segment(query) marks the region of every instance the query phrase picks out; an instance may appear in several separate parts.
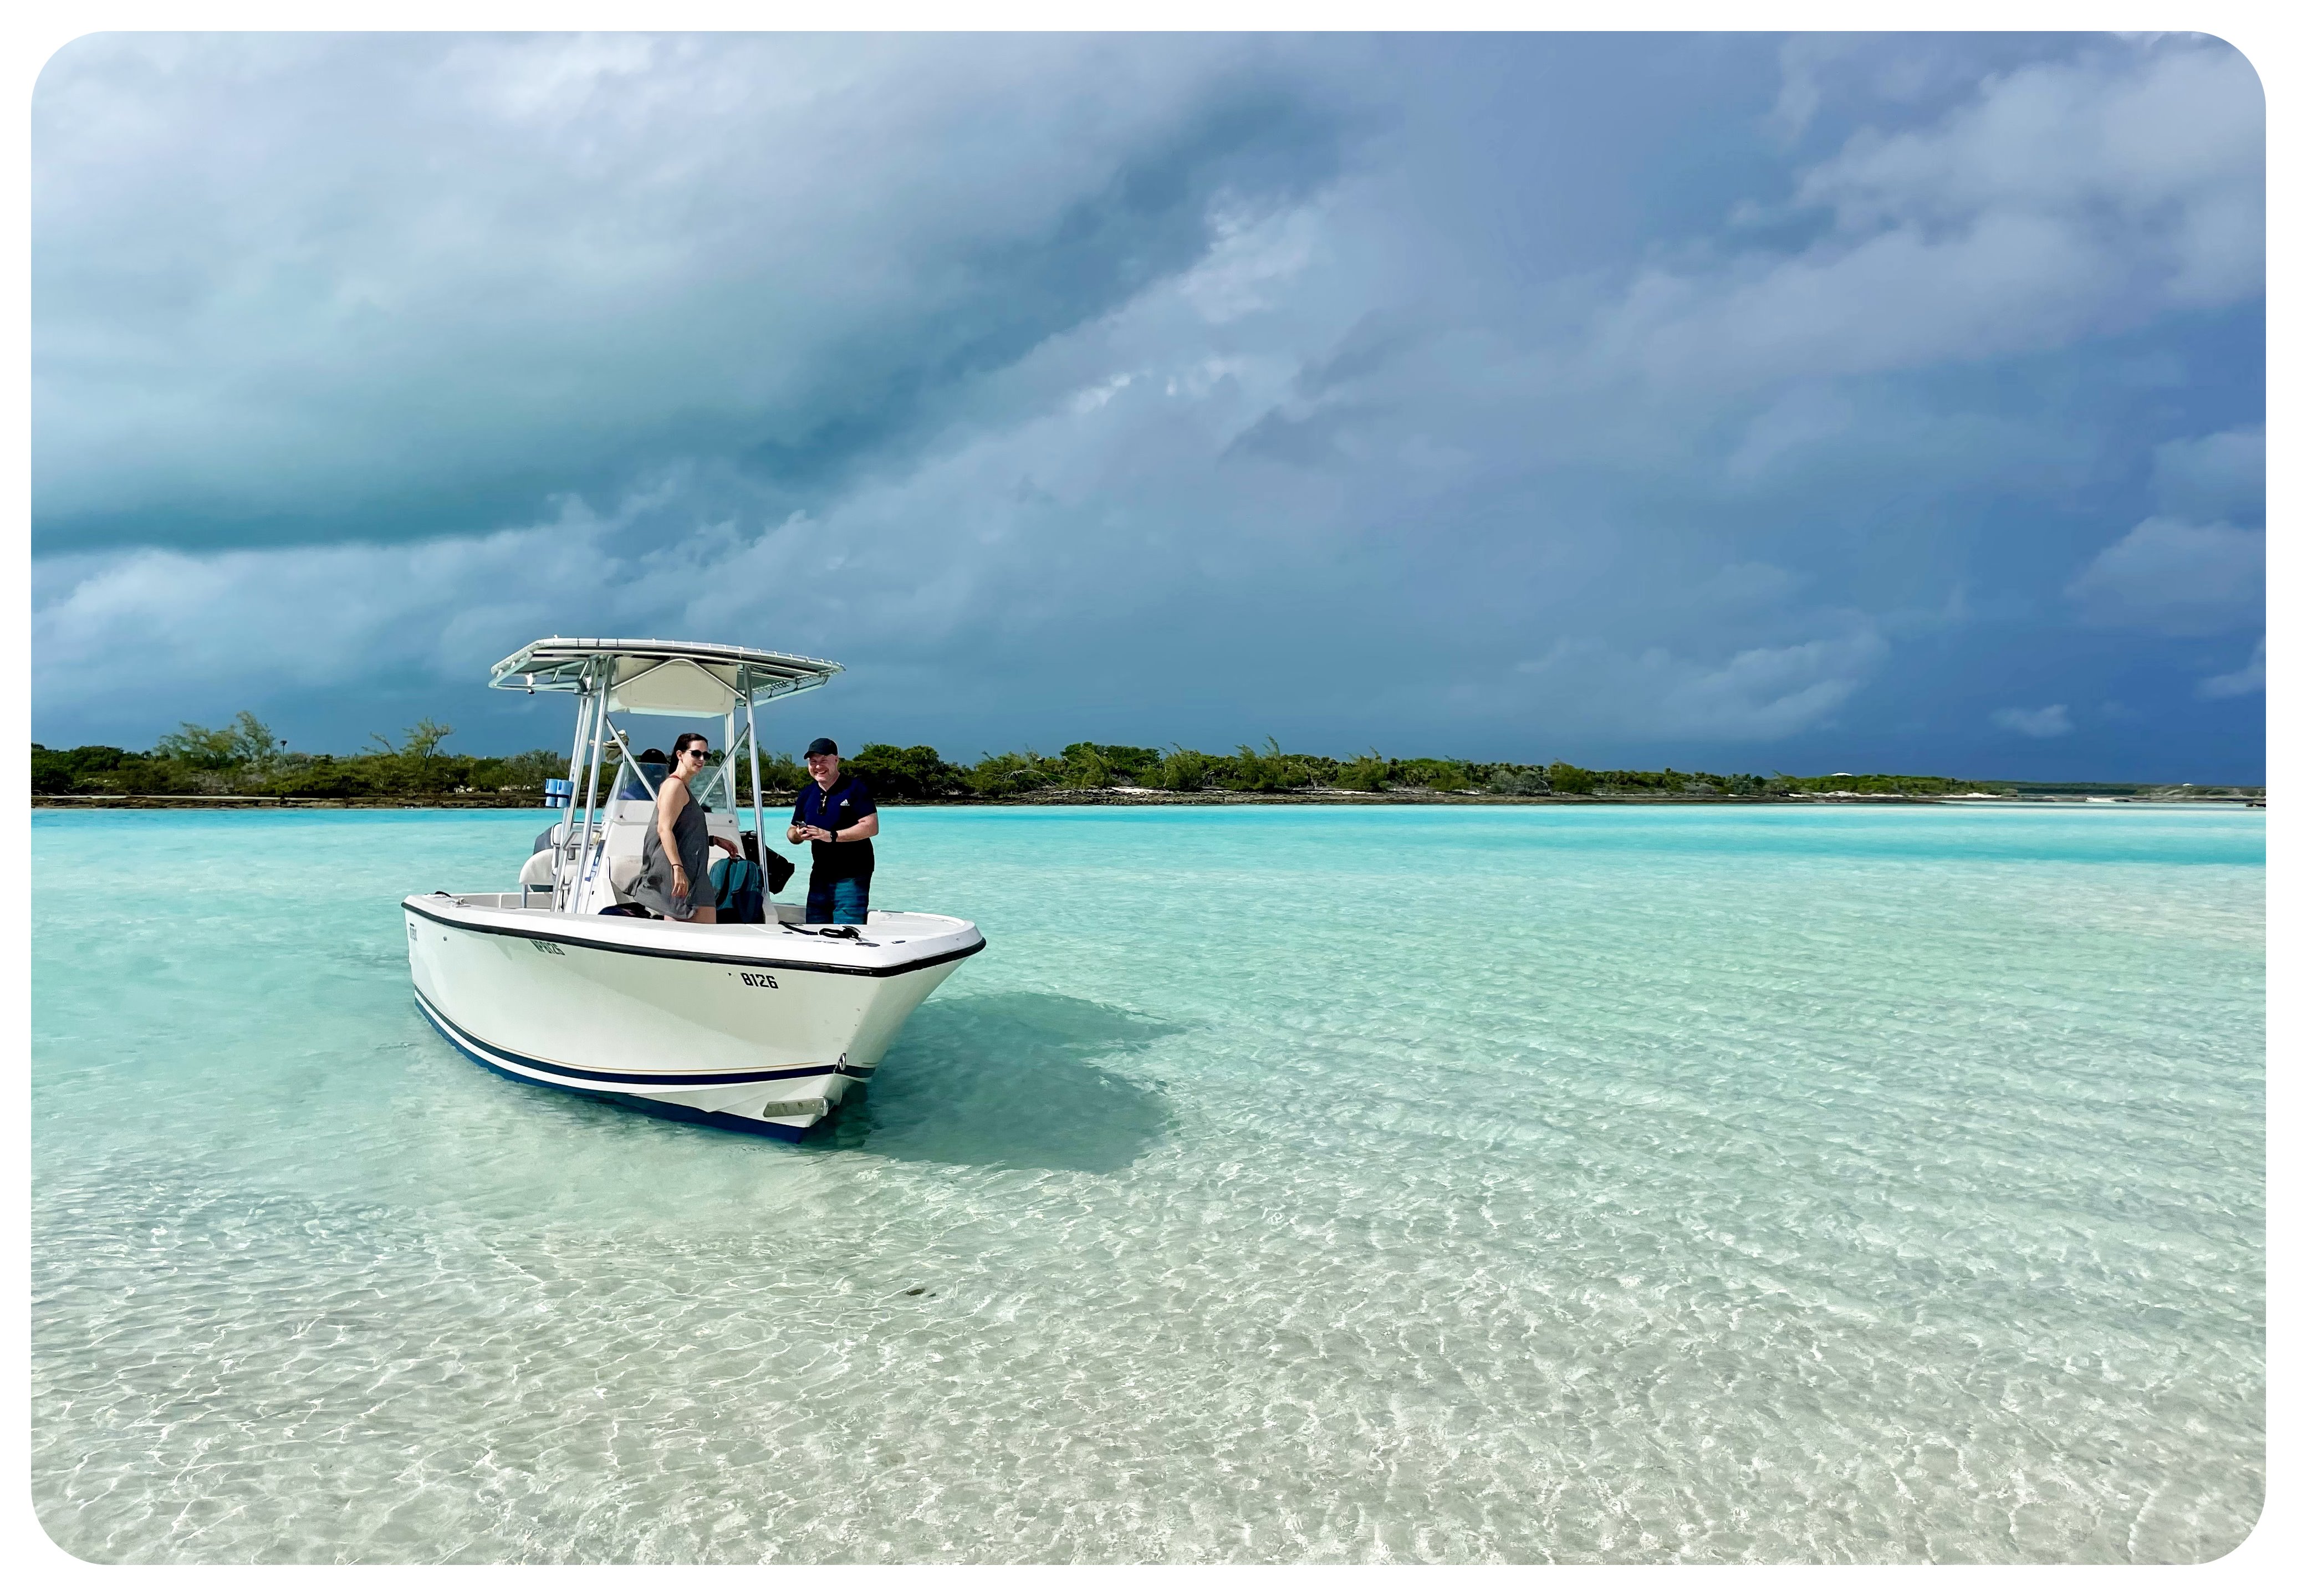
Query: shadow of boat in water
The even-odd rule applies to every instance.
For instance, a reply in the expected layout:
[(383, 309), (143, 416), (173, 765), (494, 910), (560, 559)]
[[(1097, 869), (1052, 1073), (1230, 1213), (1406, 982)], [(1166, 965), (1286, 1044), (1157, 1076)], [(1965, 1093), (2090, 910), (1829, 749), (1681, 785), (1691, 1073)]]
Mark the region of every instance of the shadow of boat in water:
[(929, 1001), (917, 1011), (863, 1095), (850, 1095), (835, 1116), (801, 1145), (811, 1152), (856, 1149), (898, 1160), (1110, 1173), (1126, 1167), (1167, 1132), (1173, 1115), (1161, 1092), (1126, 1079), (1094, 1062), (1140, 1049), (1181, 1027), (1111, 1006), (1050, 993), (1009, 992)]

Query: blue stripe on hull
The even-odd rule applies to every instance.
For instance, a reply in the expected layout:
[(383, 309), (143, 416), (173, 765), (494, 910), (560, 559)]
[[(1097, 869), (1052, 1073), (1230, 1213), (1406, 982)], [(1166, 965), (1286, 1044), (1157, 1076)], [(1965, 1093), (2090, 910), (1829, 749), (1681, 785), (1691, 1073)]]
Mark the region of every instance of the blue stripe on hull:
[(794, 1127), (735, 1115), (717, 1113), (625, 1093), (573, 1086), (535, 1078), (502, 1066), (474, 1050), (417, 992), (417, 1011), (459, 1052), (490, 1072), (522, 1084), (559, 1090), (577, 1097), (606, 1103), (656, 1117), (796, 1143), (813, 1127)]
[[(498, 1057), (525, 1068), (561, 1077), (598, 1083), (602, 1087), (618, 1086), (679, 1087), (750, 1084), (834, 1074), (865, 1080), (876, 1066), (850, 1066), (841, 1064), (826, 1070), (819, 1064), (772, 1069), (699, 1073), (648, 1072), (641, 1074), (595, 1070), (530, 1057), (463, 1032), (432, 1008), (433, 1019), (452, 1028), (465, 1042), (481, 1045)], [(416, 988), (417, 1002), (431, 1009), (432, 1005)]]

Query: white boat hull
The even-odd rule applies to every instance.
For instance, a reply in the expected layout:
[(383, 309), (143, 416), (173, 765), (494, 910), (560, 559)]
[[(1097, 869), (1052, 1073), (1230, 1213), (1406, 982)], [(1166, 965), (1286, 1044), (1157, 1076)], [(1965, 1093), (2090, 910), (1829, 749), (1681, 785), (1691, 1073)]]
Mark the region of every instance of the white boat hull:
[(984, 941), (971, 924), (943, 916), (873, 913), (859, 941), (839, 941), (780, 926), (707, 926), (568, 914), (520, 907), (517, 894), (435, 894), (404, 901), (410, 965), (419, 1008), (449, 1042), (474, 1061), (504, 1075), (675, 1118), (794, 1140), (828, 1115), (855, 1082), (869, 1081), (910, 1014)]

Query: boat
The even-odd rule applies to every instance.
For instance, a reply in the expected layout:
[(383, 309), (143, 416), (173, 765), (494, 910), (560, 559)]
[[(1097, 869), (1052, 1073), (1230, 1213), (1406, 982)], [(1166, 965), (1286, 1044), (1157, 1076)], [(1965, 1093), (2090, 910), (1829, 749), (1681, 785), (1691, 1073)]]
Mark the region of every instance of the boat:
[[(681, 729), (712, 731), (718, 762), (693, 783), (709, 830), (762, 862), (768, 820), (759, 778), (759, 708), (822, 686), (843, 667), (805, 656), (719, 644), (550, 637), (523, 647), (493, 667), (489, 685), (504, 690), (574, 695), (579, 707), (566, 778), (550, 781), (546, 802), (564, 811), (529, 850), (506, 891), (433, 892), (403, 899), (410, 970), (418, 1009), (451, 1045), (490, 1071), (664, 1117), (796, 1141), (874, 1074), (910, 1015), (985, 940), (973, 923), (943, 914), (871, 909), (863, 926), (806, 926), (801, 907), (768, 895), (760, 923), (708, 925), (651, 917), (631, 899), (663, 769), (632, 753), (632, 717), (671, 717)], [(737, 810), (738, 768), (749, 773), (749, 813)]]

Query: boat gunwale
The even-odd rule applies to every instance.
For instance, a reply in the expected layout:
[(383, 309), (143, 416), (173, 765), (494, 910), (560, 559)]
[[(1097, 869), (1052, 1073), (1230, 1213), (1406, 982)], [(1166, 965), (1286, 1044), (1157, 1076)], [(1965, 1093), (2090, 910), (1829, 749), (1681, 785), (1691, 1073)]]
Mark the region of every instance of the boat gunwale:
[[(626, 942), (600, 940), (552, 930), (539, 934), (536, 930), (444, 917), (425, 906), (421, 897), (402, 899), (402, 908), (420, 917), (462, 931), (645, 957), (746, 967), (766, 968), (883, 978), (907, 974), (970, 957), (986, 948), (986, 938), (974, 926), (975, 941), (969, 945), (884, 966), (839, 964), (819, 960), (778, 958), (760, 955), (646, 946)], [(521, 910), (487, 910), (459, 905), (467, 913), (532, 912)]]

